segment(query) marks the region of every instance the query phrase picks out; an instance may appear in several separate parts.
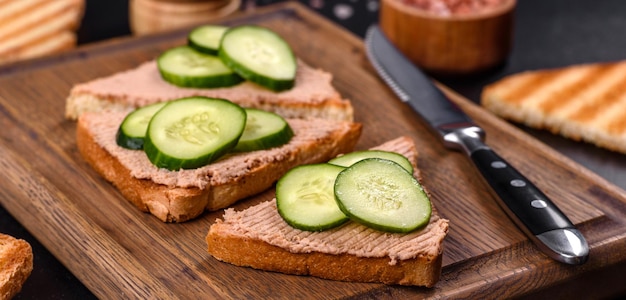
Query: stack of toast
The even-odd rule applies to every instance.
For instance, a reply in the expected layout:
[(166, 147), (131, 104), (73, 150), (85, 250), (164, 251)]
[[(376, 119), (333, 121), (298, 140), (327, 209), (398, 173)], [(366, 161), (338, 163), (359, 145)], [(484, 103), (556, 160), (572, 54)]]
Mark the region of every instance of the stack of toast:
[(0, 45), (0, 64), (57, 53), (75, 48), (77, 40), (75, 32), (80, 25), (84, 11), (84, 0), (21, 0), (17, 1), (1, 0), (0, 5)]

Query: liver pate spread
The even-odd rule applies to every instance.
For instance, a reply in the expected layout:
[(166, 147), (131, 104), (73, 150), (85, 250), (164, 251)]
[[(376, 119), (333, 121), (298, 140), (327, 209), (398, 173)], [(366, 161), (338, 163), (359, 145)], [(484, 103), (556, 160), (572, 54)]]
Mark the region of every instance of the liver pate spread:
[[(236, 211), (232, 208), (226, 209), (223, 218), (216, 220), (216, 226), (230, 234), (244, 238), (260, 240), (264, 242), (287, 250), (294, 253), (303, 253), (318, 252), (336, 255), (343, 254), (354, 255), (360, 257), (389, 257), (391, 265), (395, 265), (399, 261), (421, 257), (428, 259), (434, 259), (443, 252), (442, 243), (448, 231), (448, 220), (440, 218), (435, 209), (427, 226), (419, 230), (406, 234), (387, 233), (375, 230), (351, 221), (339, 227), (321, 232), (312, 232), (295, 229), (286, 223), (277, 212), (276, 201), (272, 200), (251, 207), (242, 211)], [(409, 137), (401, 137), (385, 143), (372, 149), (377, 149), (399, 153), (407, 157), (414, 167), (414, 176), (419, 179), (419, 169), (416, 168), (417, 160), (415, 145)]]
[(433, 214), (429, 223), (425, 228), (406, 234), (389, 233), (375, 230), (351, 221), (339, 227), (320, 232), (313, 232), (298, 230), (288, 225), (278, 214), (275, 200), (261, 203), (242, 211), (236, 211), (232, 208), (226, 209), (222, 220), (215, 221), (223, 228), (228, 228), (228, 233), (246, 238), (259, 240), (295, 253), (303, 253), (318, 252), (336, 255), (343, 254), (354, 255), (360, 257), (390, 257), (389, 265), (395, 265), (400, 261), (419, 257), (434, 258), (442, 253), (442, 242), (448, 232), (448, 221), (440, 218), (437, 214)]
[(278, 93), (269, 90), (247, 81), (233, 87), (208, 89), (186, 88), (181, 88), (165, 82), (160, 76), (156, 61), (149, 61), (136, 68), (75, 86), (71, 92), (72, 97), (84, 94), (99, 98), (122, 102), (133, 107), (138, 107), (161, 101), (178, 98), (194, 96), (201, 96), (223, 98), (231, 100), (243, 106), (250, 107), (263, 107), (259, 103), (267, 105), (285, 103), (299, 103), (299, 105), (315, 105), (331, 99), (340, 99), (339, 95), (331, 85), (332, 75), (321, 70), (313, 69), (299, 60), (295, 87), (289, 90)]
[(129, 150), (116, 145), (115, 137), (119, 126), (129, 111), (125, 112), (91, 113), (85, 116), (90, 131), (95, 141), (110, 154), (118, 159), (120, 163), (130, 171), (132, 176), (139, 179), (151, 180), (158, 184), (187, 188), (188, 187), (196, 187), (203, 189), (211, 185), (217, 185), (246, 174), (258, 166), (270, 161), (281, 161), (285, 159), (294, 159), (295, 155), (302, 149), (313, 147), (321, 140), (328, 138), (330, 132), (339, 130), (349, 131), (351, 123), (315, 119), (315, 122), (299, 119), (287, 119), (295, 134), (289, 143), (280, 147), (265, 150), (243, 153), (231, 154), (213, 163), (197, 169), (173, 171), (158, 168), (151, 163), (143, 151), (139, 150)]

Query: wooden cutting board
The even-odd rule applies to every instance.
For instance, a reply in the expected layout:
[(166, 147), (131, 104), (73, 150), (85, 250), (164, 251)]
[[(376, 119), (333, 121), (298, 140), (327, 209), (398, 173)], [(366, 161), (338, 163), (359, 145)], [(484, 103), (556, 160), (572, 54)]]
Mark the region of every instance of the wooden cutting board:
[[(486, 130), (488, 144), (535, 182), (579, 227), (591, 245), (590, 259), (584, 266), (568, 266), (553, 261), (538, 251), (500, 209), (468, 159), (460, 153), (448, 151), (412, 112), (396, 98), (376, 75), (366, 58), (362, 40), (296, 3), (288, 3), (265, 8), (253, 14), (237, 15), (221, 21), (225, 25), (258, 24), (274, 29), (289, 42), (298, 56), (310, 64), (333, 73), (335, 87), (354, 103), (356, 120), (364, 124), (363, 134), (357, 147), (363, 149), (402, 135), (413, 137), (420, 152), (419, 163), (434, 204), (451, 225), (445, 246), (441, 281), (433, 289), (331, 281), (305, 276), (293, 276), (233, 266), (213, 259), (206, 251), (205, 236), (210, 225), (222, 212), (207, 213), (197, 220), (181, 224), (164, 224), (151, 215), (139, 212), (82, 160), (75, 145), (75, 123), (64, 118), (65, 99), (73, 85), (134, 67), (155, 57), (165, 49), (185, 42), (186, 30), (151, 36), (116, 40), (83, 48), (65, 55), (11, 65), (0, 70), (0, 194), (0, 202), (13, 215), (96, 295), (102, 298), (315, 298), (319, 299), (356, 297), (391, 298), (431, 296), (497, 298), (519, 296), (626, 260), (626, 197), (624, 192), (467, 100), (449, 91), (452, 98)], [(273, 197), (271, 190), (235, 205), (239, 209)]]

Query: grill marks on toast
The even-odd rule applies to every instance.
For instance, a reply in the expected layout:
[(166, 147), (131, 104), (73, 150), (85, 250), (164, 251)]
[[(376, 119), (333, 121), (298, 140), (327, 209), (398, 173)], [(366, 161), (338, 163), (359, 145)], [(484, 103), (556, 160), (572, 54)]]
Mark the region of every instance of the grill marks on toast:
[[(611, 66), (593, 66), (578, 77), (575, 81), (569, 82), (569, 85), (565, 86), (556, 85), (558, 89), (551, 95), (547, 95), (538, 105), (539, 109), (548, 114), (556, 112), (564, 107), (570, 107), (571, 103), (577, 102), (580, 97), (592, 87), (602, 80), (602, 75), (607, 73)], [(558, 77), (554, 82), (558, 84)]]
[[(606, 113), (619, 108), (620, 104), (620, 98), (624, 98), (626, 94), (626, 65), (614, 65), (603, 73), (598, 75), (595, 80), (598, 84), (595, 88), (594, 94), (587, 97), (586, 101), (577, 108), (577, 110), (571, 112), (567, 115), (573, 120), (583, 123), (591, 123), (599, 119), (605, 119)], [(608, 83), (601, 86), (602, 81)]]
[(531, 71), (510, 76), (485, 88), (482, 102), (484, 106), (501, 116), (537, 128), (546, 129), (575, 140), (584, 140), (612, 150), (626, 152), (626, 141), (623, 137), (626, 132), (626, 68), (626, 62), (612, 62), (572, 66), (558, 69)]
[[(560, 75), (556, 72), (546, 72), (535, 76), (526, 76), (515, 84), (511, 82), (507, 82), (507, 84), (512, 85), (511, 90), (507, 92), (505, 96), (508, 102), (512, 104), (518, 104), (523, 102), (530, 98), (531, 98), (532, 94), (538, 93), (541, 88), (549, 84), (555, 78)], [(523, 74), (524, 75), (528, 75), (531, 73)]]
[[(0, 15), (3, 21), (0, 23), (0, 27), (3, 31), (3, 41), (9, 40), (24, 34), (25, 29), (34, 27), (38, 24), (58, 18), (71, 7), (71, 3), (60, 1), (15, 1), (5, 4), (4, 6), (0, 5), (0, 11), (4, 10)], [(40, 13), (30, 13), (34, 10)], [(14, 13), (12, 16), (8, 13)], [(20, 3), (24, 6), (19, 6)]]
[[(74, 30), (78, 28), (83, 10), (83, 0), (57, 0), (53, 1), (41, 0), (21, 0), (19, 1), (0, 1), (0, 32), (4, 33), (0, 37), (0, 62), (33, 57), (56, 52), (74, 47), (76, 40)], [(60, 38), (61, 42), (55, 42), (53, 38)]]

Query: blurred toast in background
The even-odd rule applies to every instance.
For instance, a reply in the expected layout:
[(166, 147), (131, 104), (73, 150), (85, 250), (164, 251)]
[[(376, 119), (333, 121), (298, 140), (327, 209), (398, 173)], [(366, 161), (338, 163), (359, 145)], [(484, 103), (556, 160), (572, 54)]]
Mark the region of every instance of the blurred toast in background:
[(10, 299), (20, 292), (24, 283), (31, 274), (33, 267), (33, 253), (30, 244), (24, 240), (18, 239), (8, 235), (0, 233), (0, 299)]
[(559, 68), (528, 71), (510, 75), (485, 87), (482, 94), (481, 104), (490, 111), (506, 119), (520, 123), (533, 128), (544, 129), (576, 141), (584, 141), (609, 150), (626, 153), (626, 61), (581, 64)]
[[(77, 31), (81, 24), (85, 11), (87, 0), (0, 0), (0, 65), (22, 60), (58, 53), (75, 48), (77, 44)], [(156, 33), (194, 25), (209, 23), (211, 20), (231, 14), (241, 8), (242, 0), (128, 0), (129, 25), (133, 34), (140, 35)]]
[(79, 27), (84, 13), (85, 0), (0, 0), (0, 65), (12, 62), (61, 52), (74, 48), (77, 42), (76, 31)]

